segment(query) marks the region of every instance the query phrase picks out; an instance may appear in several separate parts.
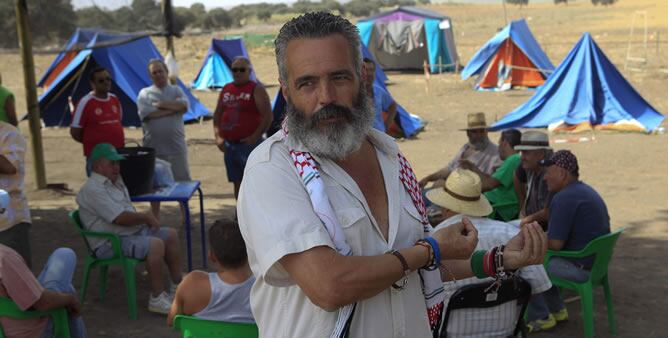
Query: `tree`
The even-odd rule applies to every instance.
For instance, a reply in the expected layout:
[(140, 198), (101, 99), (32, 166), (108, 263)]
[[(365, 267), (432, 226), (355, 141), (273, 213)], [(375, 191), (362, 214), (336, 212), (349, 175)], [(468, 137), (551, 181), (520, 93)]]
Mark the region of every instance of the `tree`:
[(423, 5), (427, 5), (431, 3), (431, 1), (429, 0), (418, 0), (419, 3)]
[[(32, 0), (28, 2), (28, 8), (30, 28), (34, 44), (37, 49), (41, 44), (59, 40), (63, 40), (70, 36), (75, 29), (76, 17), (74, 10), (69, 0)], [(0, 0), (0, 30), (1, 28), (4, 36), (0, 40), (0, 47), (13, 48), (18, 47), (15, 12), (15, 0)]]
[(591, 0), (593, 5), (602, 5), (606, 6), (614, 4), (617, 0)]
[(76, 18), (77, 26), (84, 27), (99, 27), (107, 29), (117, 29), (115, 20), (112, 14), (108, 11), (106, 11), (96, 6), (88, 7), (76, 11)]
[(234, 20), (228, 11), (222, 8), (214, 8), (207, 13), (204, 22), (204, 29), (215, 29), (228, 28), (232, 26), (234, 22)]
[(530, 0), (504, 0), (508, 3), (511, 4), (520, 5), (520, 7), (528, 5), (529, 1)]
[(554, 4), (557, 5), (555, 4), (565, 3), (566, 5), (568, 4), (568, 0), (554, 0)]
[(381, 4), (375, 1), (357, 0), (352, 0), (344, 5), (345, 10), (346, 12), (358, 17), (363, 17), (371, 15), (373, 13), (377, 12)]

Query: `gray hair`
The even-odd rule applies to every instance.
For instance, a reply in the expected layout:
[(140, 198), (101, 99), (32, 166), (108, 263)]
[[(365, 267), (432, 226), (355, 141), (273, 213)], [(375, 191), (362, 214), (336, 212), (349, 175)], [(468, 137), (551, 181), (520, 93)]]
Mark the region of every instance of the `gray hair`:
[(348, 41), (353, 62), (355, 73), (360, 77), (362, 61), (360, 49), (360, 41), (359, 32), (356, 26), (346, 19), (326, 12), (311, 12), (299, 16), (288, 21), (280, 30), (275, 42), (275, 48), (277, 65), (279, 70), (279, 77), (282, 83), (287, 84), (286, 51), (288, 43), (294, 39), (307, 38), (311, 39), (328, 37), (335, 34), (340, 34)]

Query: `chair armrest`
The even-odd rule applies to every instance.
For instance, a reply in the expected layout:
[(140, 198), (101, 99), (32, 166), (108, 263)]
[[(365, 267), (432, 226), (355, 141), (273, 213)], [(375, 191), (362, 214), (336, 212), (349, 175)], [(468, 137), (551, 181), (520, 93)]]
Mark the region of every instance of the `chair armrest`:
[(585, 251), (584, 248), (583, 250), (577, 251), (563, 251), (547, 250), (544, 260), (544, 265), (548, 265), (547, 264), (552, 257), (560, 257), (577, 258), (581, 258), (589, 256)]
[(6, 297), (0, 297), (0, 316), (7, 317), (15, 319), (26, 319), (43, 317), (50, 316), (57, 316), (57, 312), (61, 311), (65, 311), (65, 316), (67, 316), (65, 308), (61, 308), (43, 311), (32, 310), (28, 310), (24, 311), (20, 309), (16, 303), (12, 300)]
[(108, 239), (111, 243), (113, 252), (115, 256), (122, 256), (121, 244), (120, 243), (120, 238), (117, 234), (105, 232), (100, 232), (85, 230), (79, 230), (80, 233), (84, 238), (89, 237), (95, 237), (104, 238)]

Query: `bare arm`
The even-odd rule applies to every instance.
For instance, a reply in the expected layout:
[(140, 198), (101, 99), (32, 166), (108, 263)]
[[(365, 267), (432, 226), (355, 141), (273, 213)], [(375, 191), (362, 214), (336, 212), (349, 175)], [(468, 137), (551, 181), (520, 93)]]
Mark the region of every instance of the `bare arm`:
[(523, 217), (525, 215), (525, 211), (526, 189), (526, 184), (522, 183), (517, 176), (517, 174), (513, 174), (513, 184), (515, 192), (518, 197), (518, 199), (520, 207), (520, 217)]
[(548, 239), (548, 247), (550, 250), (559, 251), (564, 248), (565, 241), (561, 240), (550, 239), (549, 241)]
[[(403, 276), (402, 265), (397, 257), (390, 254), (386, 254), (374, 256), (342, 256), (329, 247), (320, 246), (298, 253), (285, 256), (278, 261), (287, 271), (314, 304), (326, 310), (331, 311), (350, 303), (372, 297), (389, 287)], [(437, 241), (442, 253), (442, 257), (449, 259), (468, 259), (473, 251), (477, 243), (477, 229), (467, 220), (464, 222), (451, 225), (435, 232), (432, 237)], [(422, 246), (415, 245), (408, 248), (398, 250), (404, 257), (411, 272), (425, 265), (429, 261), (428, 250)], [(471, 274), (469, 267), (459, 270), (463, 264), (459, 264), (452, 269), (457, 269), (457, 276), (467, 276)]]
[(45, 289), (42, 293), (41, 297), (33, 305), (34, 310), (43, 311), (61, 308), (66, 307), (69, 313), (75, 316), (81, 312), (81, 306), (78, 300), (74, 295), (65, 293), (57, 292), (52, 291)]
[(176, 114), (178, 114), (179, 113), (173, 110), (163, 109), (157, 109), (147, 115), (144, 119), (145, 120), (155, 119), (159, 118)]
[(83, 143), (83, 128), (71, 127), (70, 130), (70, 134), (72, 138), (76, 141), (80, 143)]
[(254, 94), (255, 104), (261, 116), (261, 121), (259, 125), (255, 131), (248, 137), (242, 140), (248, 144), (255, 144), (262, 135), (269, 127), (273, 120), (273, 115), (271, 109), (271, 105), (269, 97), (264, 87), (258, 84), (254, 90)]
[(6, 99), (5, 104), (5, 110), (7, 118), (9, 123), (15, 126), (19, 125), (18, 124), (18, 121), (15, 109), (14, 96), (10, 96)]
[(219, 97), (213, 116), (213, 121), (214, 139), (218, 148), (222, 152), (224, 152), (224, 139), (220, 136), (219, 127), (220, 120), (223, 114), (223, 103), (222, 105), (223, 100)]
[(0, 155), (0, 174), (7, 175), (13, 175), (17, 173), (17, 169), (4, 155)]
[(122, 226), (132, 226), (141, 225), (145, 224), (152, 228), (159, 227), (159, 223), (155, 217), (151, 212), (143, 213), (136, 212), (124, 211), (116, 217), (113, 221), (114, 224)]
[(500, 186), (500, 182), (494, 178), (490, 175), (483, 172), (478, 168), (474, 164), (467, 160), (460, 160), (460, 167), (464, 169), (470, 170), (476, 173), (480, 177), (481, 181), (482, 192), (489, 191)]
[(160, 102), (156, 102), (155, 107), (162, 110), (170, 110), (174, 112), (175, 113), (182, 114), (186, 112), (188, 107), (187, 104), (181, 101), (158, 101)]
[(440, 170), (429, 175), (419, 181), (419, 185), (423, 188), (430, 182), (441, 180), (445, 180), (450, 174), (450, 170), (446, 167)]
[(385, 121), (385, 126), (386, 130), (388, 130), (394, 121), (397, 114), (397, 106), (396, 102), (393, 101), (391, 105), (389, 107), (387, 111), (388, 115), (386, 120)]

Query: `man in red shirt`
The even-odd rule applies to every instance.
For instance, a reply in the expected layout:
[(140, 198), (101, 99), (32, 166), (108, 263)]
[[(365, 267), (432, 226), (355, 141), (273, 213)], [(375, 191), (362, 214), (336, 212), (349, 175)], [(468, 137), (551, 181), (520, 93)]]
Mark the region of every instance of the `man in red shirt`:
[(220, 94), (213, 119), (214, 135), (217, 146), (224, 155), (228, 181), (233, 182), (235, 199), (237, 198), (247, 159), (251, 152), (262, 140), (262, 135), (271, 124), (273, 119), (269, 97), (265, 89), (261, 84), (250, 80), (250, 61), (244, 57), (236, 57), (231, 66), (234, 80), (224, 86)]
[(122, 123), (122, 107), (119, 100), (114, 94), (110, 93), (112, 79), (108, 71), (100, 67), (93, 69), (90, 75), (90, 84), (93, 90), (82, 98), (78, 103), (73, 115), (70, 131), (71, 136), (74, 140), (83, 144), (83, 148), (86, 159), (86, 174), (90, 176), (92, 164), (89, 158), (91, 152), (95, 145), (102, 143), (109, 143), (118, 148), (124, 146), (124, 133)]

